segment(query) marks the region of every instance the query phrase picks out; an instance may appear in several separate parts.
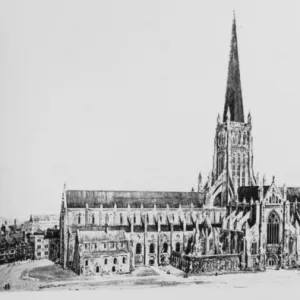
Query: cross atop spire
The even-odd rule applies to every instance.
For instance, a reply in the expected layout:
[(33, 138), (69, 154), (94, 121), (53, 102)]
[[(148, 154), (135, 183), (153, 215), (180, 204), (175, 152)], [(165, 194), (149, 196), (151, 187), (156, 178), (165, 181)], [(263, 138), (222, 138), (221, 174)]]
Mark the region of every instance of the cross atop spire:
[(230, 121), (239, 122), (244, 122), (244, 115), (242, 95), (241, 86), (239, 65), (238, 48), (236, 29), (236, 24), (235, 13), (233, 13), (234, 17), (233, 19), (232, 32), (231, 44), (229, 64), (228, 71), (227, 85), (225, 102), (223, 118), (223, 122), (227, 122), (227, 114), (228, 108), (230, 111)]

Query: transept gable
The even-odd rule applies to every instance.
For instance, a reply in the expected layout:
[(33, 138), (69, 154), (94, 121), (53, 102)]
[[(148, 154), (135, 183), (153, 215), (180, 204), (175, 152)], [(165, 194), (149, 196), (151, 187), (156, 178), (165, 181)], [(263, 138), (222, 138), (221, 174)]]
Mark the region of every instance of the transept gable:
[(275, 182), (273, 182), (264, 195), (263, 202), (264, 203), (267, 205), (282, 205), (284, 201), (283, 195), (282, 194), (280, 190), (276, 185)]

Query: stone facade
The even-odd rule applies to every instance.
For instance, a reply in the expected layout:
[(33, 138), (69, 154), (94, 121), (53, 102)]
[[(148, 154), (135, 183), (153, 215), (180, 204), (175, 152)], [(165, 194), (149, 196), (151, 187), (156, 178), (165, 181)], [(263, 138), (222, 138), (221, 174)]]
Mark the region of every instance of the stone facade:
[[(162, 265), (170, 263), (188, 272), (195, 273), (219, 271), (235, 271), (254, 268), (277, 267), (292, 267), (298, 265), (298, 258), (300, 226), (300, 217), (299, 212), (300, 188), (277, 187), (274, 177), (269, 186), (254, 173), (252, 122), (250, 112), (246, 121), (244, 115), (235, 19), (232, 28), (232, 37), (225, 103), (222, 121), (218, 116), (214, 143), (213, 166), (207, 180), (204, 184), (199, 173), (197, 192), (159, 192), (115, 191), (81, 191), (64, 189), (60, 217), (60, 262), (65, 267), (72, 267), (79, 274), (95, 274), (97, 266), (104, 272), (126, 272), (140, 265)], [(113, 231), (110, 242), (117, 243), (117, 236), (121, 233), (125, 235), (128, 242), (126, 252), (119, 253), (117, 247), (114, 253), (106, 253), (101, 247), (102, 239), (98, 240), (101, 251), (94, 251), (89, 248), (80, 251), (83, 241), (81, 231), (88, 241), (90, 237)], [(128, 259), (128, 265), (118, 268), (123, 253)], [(104, 264), (105, 255), (109, 256), (107, 264)], [(116, 257), (118, 264), (113, 263)]]
[(40, 231), (38, 231), (32, 236), (32, 240), (34, 240), (34, 255), (35, 259), (39, 260), (40, 259), (49, 259), (50, 247), (49, 239), (47, 238), (45, 238), (45, 236), (44, 232)]
[(116, 274), (129, 273), (130, 271), (130, 264), (129, 241), (128, 235), (123, 230), (110, 232), (104, 231), (86, 231), (78, 229), (76, 237), (74, 255), (73, 268), (77, 274), (89, 276), (90, 275)]
[(59, 215), (46, 214), (44, 215), (32, 215), (30, 216), (30, 220), (25, 222), (21, 225), (21, 230), (27, 232), (32, 233), (32, 234), (38, 231), (38, 230), (45, 231), (48, 229), (54, 229), (58, 227), (59, 225)]
[(28, 240), (27, 236), (25, 232), (21, 232), (10, 234), (7, 231), (4, 235), (0, 236), (0, 264), (8, 263), (30, 259), (32, 259), (34, 255), (34, 244)]
[[(103, 232), (108, 229), (109, 232), (123, 230), (127, 235), (130, 242), (129, 247), (130, 260), (131, 268), (141, 265), (155, 265), (168, 263), (172, 251), (177, 251), (181, 252), (188, 247), (188, 243), (192, 236), (196, 225), (207, 220), (207, 222), (218, 225), (226, 214), (226, 209), (220, 207), (203, 210), (202, 208), (191, 205), (172, 207), (169, 206), (157, 208), (154, 203), (153, 208), (147, 207), (135, 207), (119, 208), (115, 205), (111, 208), (107, 207), (105, 203), (101, 203), (98, 208), (92, 207), (91, 209), (87, 203), (85, 208), (68, 208), (68, 203), (73, 201), (68, 197), (72, 194), (65, 190), (64, 195), (68, 200), (63, 202), (61, 213), (61, 254), (60, 260), (64, 267), (72, 267), (73, 263), (76, 245), (77, 230), (98, 231)], [(98, 191), (92, 192), (88, 192), (97, 196)], [(148, 193), (144, 192), (144, 200)]]

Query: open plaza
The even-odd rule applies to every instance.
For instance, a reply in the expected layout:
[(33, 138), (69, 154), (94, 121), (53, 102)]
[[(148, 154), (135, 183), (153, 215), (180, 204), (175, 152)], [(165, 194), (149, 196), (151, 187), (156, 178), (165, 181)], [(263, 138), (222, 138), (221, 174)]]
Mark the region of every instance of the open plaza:
[(70, 290), (74, 291), (83, 290), (114, 289), (113, 290), (169, 287), (182, 287), (187, 286), (201, 289), (212, 288), (216, 289), (231, 288), (271, 288), (283, 286), (293, 288), (298, 287), (300, 271), (298, 269), (288, 270), (282, 270), (268, 269), (264, 272), (249, 272), (226, 274), (216, 274), (197, 276), (190, 276), (185, 279), (185, 274), (172, 266), (164, 267), (150, 267), (142, 266), (129, 274), (106, 276), (78, 276), (69, 270), (64, 270), (60, 265), (59, 266), (46, 259), (32, 262), (29, 261), (18, 264), (0, 265), (0, 281), (1, 291), (5, 292), (4, 285), (10, 282), (11, 288), (7, 293), (17, 291), (49, 291)]

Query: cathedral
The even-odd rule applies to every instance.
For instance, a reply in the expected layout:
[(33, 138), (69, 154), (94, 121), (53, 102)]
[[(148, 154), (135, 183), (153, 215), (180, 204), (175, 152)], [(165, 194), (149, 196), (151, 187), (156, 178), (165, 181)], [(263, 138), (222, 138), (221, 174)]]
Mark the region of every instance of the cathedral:
[(298, 201), (300, 197), (300, 188), (276, 185), (275, 178), (269, 183), (255, 175), (253, 165), (253, 144), (251, 115), (244, 117), (235, 17), (233, 21), (227, 84), (223, 115), (217, 117), (212, 169), (207, 181), (203, 183), (201, 174), (199, 174), (197, 191), (187, 192), (112, 191), (104, 190), (69, 190), (65, 187), (63, 192), (60, 216), (60, 262), (64, 268), (71, 268), (79, 275), (115, 274), (128, 273), (140, 265), (156, 266), (170, 264), (190, 274), (272, 268), (290, 268), (298, 266), (298, 259), (300, 224)]

